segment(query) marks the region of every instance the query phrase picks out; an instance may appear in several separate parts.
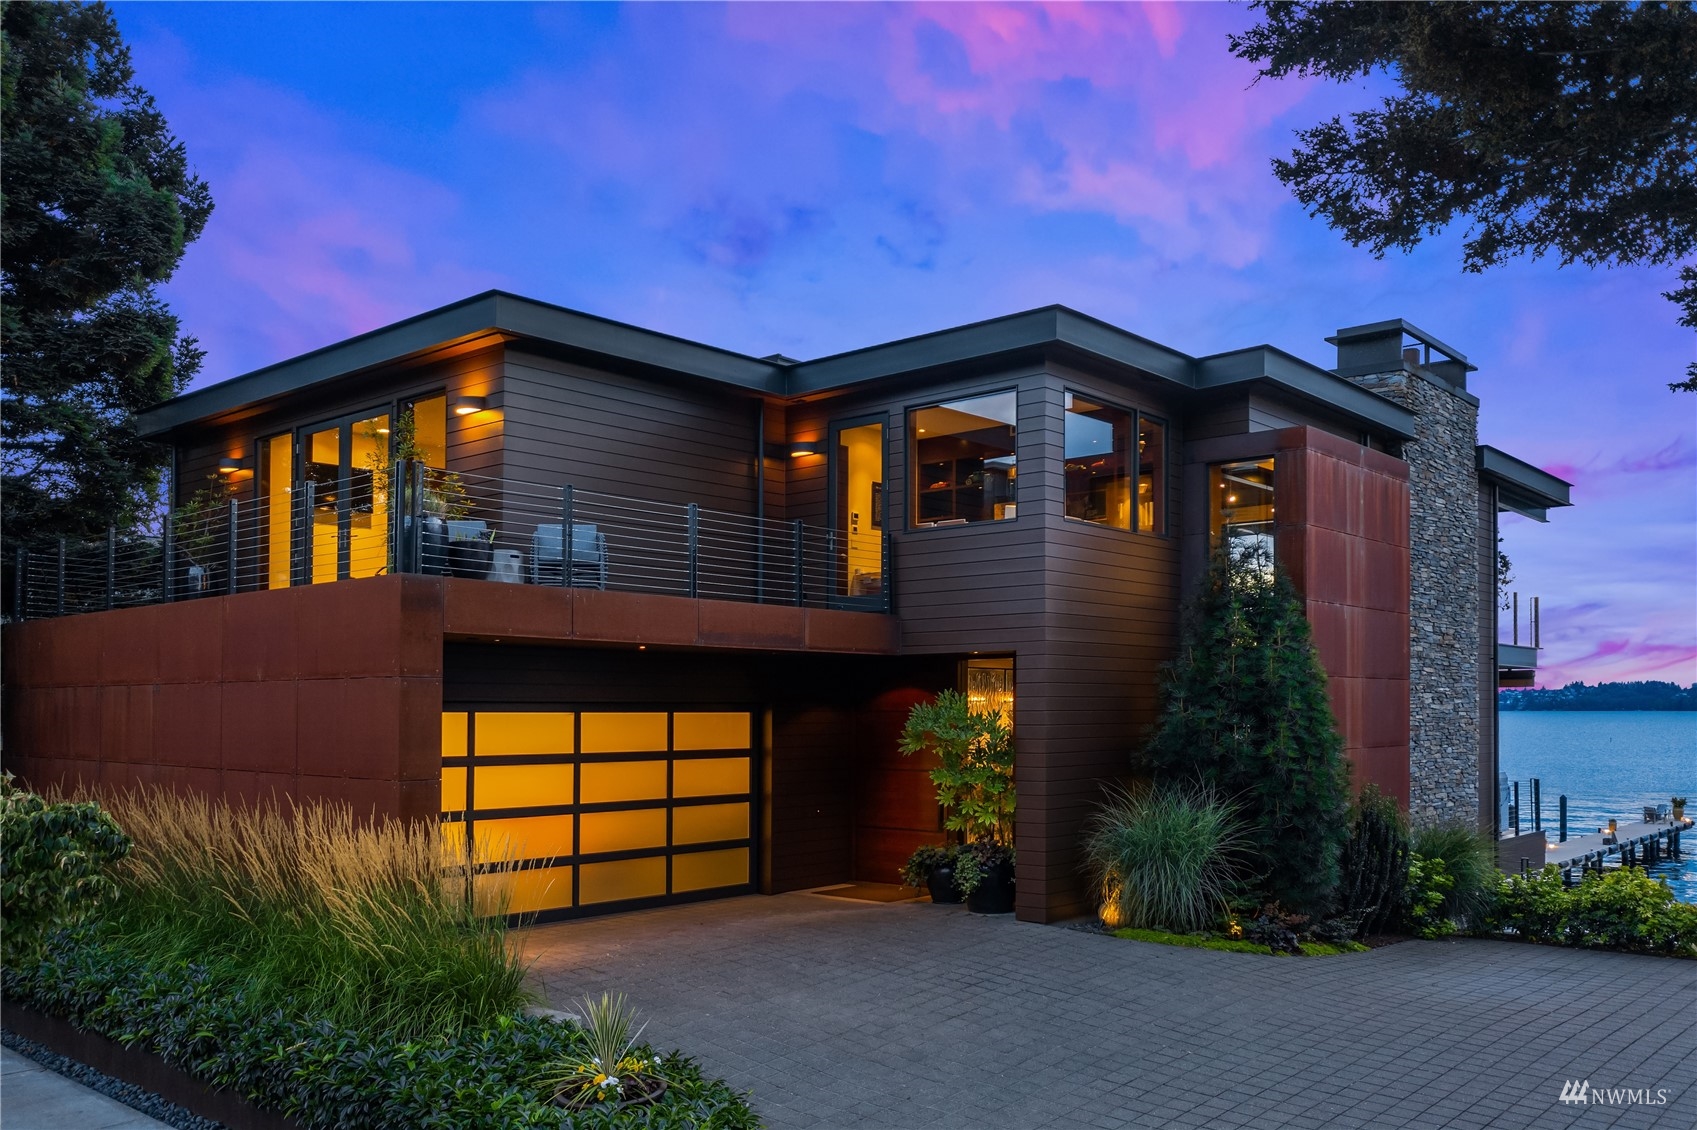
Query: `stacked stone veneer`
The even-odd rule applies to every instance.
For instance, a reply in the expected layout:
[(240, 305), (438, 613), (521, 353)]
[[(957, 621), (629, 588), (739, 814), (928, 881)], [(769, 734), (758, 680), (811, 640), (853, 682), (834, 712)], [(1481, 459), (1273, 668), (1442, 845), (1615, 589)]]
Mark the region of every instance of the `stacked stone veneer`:
[(1415, 440), (1404, 445), (1403, 457), (1409, 466), (1410, 512), (1410, 818), (1417, 827), (1453, 820), (1477, 823), (1479, 810), (1480, 666), (1478, 563), (1477, 400), (1426, 374), (1404, 370), (1349, 379), (1416, 413)]

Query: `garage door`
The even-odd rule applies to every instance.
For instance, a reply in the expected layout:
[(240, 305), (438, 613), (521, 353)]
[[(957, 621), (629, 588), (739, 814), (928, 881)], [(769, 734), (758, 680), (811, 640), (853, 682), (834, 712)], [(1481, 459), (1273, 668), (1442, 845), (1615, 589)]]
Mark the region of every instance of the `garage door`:
[(510, 857), (521, 861), (510, 910), (549, 918), (751, 891), (753, 878), (754, 780), (753, 716), (748, 711), (475, 711), (443, 713), (443, 827), (452, 849), (475, 843), (479, 859)]

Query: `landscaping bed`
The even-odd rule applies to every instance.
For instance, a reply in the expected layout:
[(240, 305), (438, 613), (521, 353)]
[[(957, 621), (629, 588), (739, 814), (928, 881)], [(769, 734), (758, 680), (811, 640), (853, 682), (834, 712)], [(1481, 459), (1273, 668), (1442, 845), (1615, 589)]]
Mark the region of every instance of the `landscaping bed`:
[(9, 1019), (37, 1020), (32, 1036), (63, 1054), (95, 1057), (100, 1068), (228, 1125), (265, 1130), (382, 1130), (553, 1127), (742, 1130), (760, 1125), (745, 1100), (678, 1052), (660, 1056), (644, 1043), (623, 998), (583, 1003), (584, 1024), (526, 1015), (525, 965), (503, 925), (511, 872), (499, 861), (473, 866), (432, 826), (356, 821), (346, 808), (236, 809), (205, 799), (149, 791), (106, 798), (110, 813), (91, 803), (49, 803), (7, 783), (4, 790), (6, 948), (3, 986)]

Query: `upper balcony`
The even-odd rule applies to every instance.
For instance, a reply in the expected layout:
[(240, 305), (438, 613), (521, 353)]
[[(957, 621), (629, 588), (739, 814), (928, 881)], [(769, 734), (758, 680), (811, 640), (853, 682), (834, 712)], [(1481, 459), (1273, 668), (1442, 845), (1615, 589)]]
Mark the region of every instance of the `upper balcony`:
[(278, 492), (277, 499), (198, 496), (168, 516), (160, 536), (109, 535), (103, 542), (38, 545), (15, 551), (7, 608), (14, 621), (396, 574), (443, 577), (448, 635), (864, 651), (891, 650), (895, 633), (885, 618), (834, 614), (890, 612), (888, 541), (880, 539), (875, 563), (855, 559), (831, 530), (674, 503), (435, 469), (414, 460), (307, 478)]

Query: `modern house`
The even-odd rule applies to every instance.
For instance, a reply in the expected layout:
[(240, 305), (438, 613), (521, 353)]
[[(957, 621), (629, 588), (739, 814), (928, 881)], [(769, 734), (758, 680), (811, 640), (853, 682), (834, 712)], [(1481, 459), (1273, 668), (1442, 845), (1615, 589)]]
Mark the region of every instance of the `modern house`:
[(1220, 539), (1269, 546), (1304, 595), (1356, 781), (1378, 783), (1424, 821), (1460, 815), (1495, 829), (1496, 515), (1567, 505), (1567, 484), (1478, 443), (1464, 356), (1401, 320), (1340, 330), (1333, 372), (1265, 345), (1199, 358), (1056, 306), (809, 361), (750, 357), (494, 291), (168, 401), (143, 415), (146, 433), (174, 450), (176, 513), (163, 543), (43, 548), (12, 561), (4, 660), (6, 765), (32, 781), (152, 782), (244, 799), (326, 795), (397, 818), (443, 818), (457, 835), (512, 843), (526, 862), (519, 907), (555, 917), (751, 891), (777, 892), (856, 880), (889, 881), (916, 844), (941, 838), (926, 766), (898, 755), (894, 741), (910, 705), (949, 686), (1011, 712), (1018, 742), (1017, 915), (1042, 922), (1088, 910), (1076, 852), (1079, 827), (1155, 715), (1159, 666), (1173, 654), (1185, 592)]

